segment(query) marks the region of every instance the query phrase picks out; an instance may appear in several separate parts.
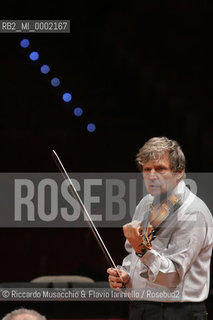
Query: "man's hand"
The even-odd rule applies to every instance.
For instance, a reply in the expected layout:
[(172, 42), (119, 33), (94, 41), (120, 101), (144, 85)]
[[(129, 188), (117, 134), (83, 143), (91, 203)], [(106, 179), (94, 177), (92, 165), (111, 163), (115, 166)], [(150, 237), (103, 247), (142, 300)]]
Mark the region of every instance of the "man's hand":
[(119, 272), (119, 276), (116, 269), (114, 268), (109, 268), (108, 267), (107, 272), (109, 274), (108, 281), (109, 279), (109, 284), (112, 289), (118, 289), (123, 287), (122, 280), (125, 285), (129, 282), (130, 278), (129, 274), (128, 273), (124, 271), (119, 269), (118, 272)]
[(137, 253), (141, 253), (141, 249), (145, 248), (143, 247), (145, 246), (141, 245), (143, 241), (143, 237), (140, 235), (139, 231), (139, 227), (141, 222), (135, 220), (130, 223), (123, 226), (123, 229), (124, 235), (126, 238), (130, 243), (133, 248)]

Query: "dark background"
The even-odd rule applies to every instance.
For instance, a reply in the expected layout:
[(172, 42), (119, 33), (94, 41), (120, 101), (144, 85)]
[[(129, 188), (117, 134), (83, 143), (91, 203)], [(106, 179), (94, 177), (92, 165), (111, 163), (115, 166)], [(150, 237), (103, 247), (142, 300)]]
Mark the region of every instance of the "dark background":
[[(179, 141), (186, 155), (188, 172), (211, 171), (213, 158), (212, 145), (213, 131), (212, 127), (210, 86), (207, 81), (211, 68), (208, 16), (211, 8), (201, 1), (121, 1), (70, 1), (66, 3), (61, 1), (53, 1), (49, 4), (17, 3), (1, 11), (1, 19), (70, 19), (71, 29), (70, 34), (0, 34), (0, 78), (1, 102), (0, 107), (1, 153), (0, 162), (1, 172), (53, 172), (57, 170), (51, 158), (51, 150), (55, 149), (60, 155), (68, 171), (79, 172), (136, 172), (135, 153), (151, 137), (164, 135)], [(82, 274), (90, 276), (97, 280), (107, 280), (105, 272), (107, 265), (89, 229), (1, 229), (0, 236), (1, 244), (0, 249), (1, 263), (0, 282), (28, 281), (37, 276), (52, 274)], [(123, 248), (124, 239), (121, 229), (99, 230), (118, 265), (126, 254)], [(71, 91), (73, 98), (70, 103), (64, 103), (61, 98), (62, 92)], [(33, 62), (27, 57), (32, 50), (37, 50), (40, 55), (39, 61)], [(50, 84), (50, 80), (54, 75), (61, 79), (61, 87), (53, 88)], [(78, 118), (73, 115), (73, 109), (79, 105), (84, 111), (83, 117)], [(95, 122), (97, 130), (91, 134), (85, 129), (88, 122)], [(51, 69), (48, 75), (41, 74), (40, 69), (41, 64), (49, 64)], [(30, 39), (30, 48), (22, 49), (19, 44), (24, 37)]]

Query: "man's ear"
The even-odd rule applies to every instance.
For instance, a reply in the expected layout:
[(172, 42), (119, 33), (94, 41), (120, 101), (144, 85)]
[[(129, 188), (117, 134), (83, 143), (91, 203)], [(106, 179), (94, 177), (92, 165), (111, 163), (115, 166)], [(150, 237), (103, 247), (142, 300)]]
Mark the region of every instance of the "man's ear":
[(184, 168), (183, 170), (182, 170), (178, 172), (175, 173), (177, 174), (175, 174), (178, 181), (180, 181), (183, 176), (184, 176), (185, 172)]

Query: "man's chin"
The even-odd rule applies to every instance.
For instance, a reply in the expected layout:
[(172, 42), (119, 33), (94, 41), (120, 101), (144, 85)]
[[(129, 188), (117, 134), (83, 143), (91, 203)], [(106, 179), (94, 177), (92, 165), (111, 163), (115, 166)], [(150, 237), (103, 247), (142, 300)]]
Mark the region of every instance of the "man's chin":
[(160, 187), (150, 187), (149, 186), (148, 191), (152, 196), (159, 196), (162, 192)]

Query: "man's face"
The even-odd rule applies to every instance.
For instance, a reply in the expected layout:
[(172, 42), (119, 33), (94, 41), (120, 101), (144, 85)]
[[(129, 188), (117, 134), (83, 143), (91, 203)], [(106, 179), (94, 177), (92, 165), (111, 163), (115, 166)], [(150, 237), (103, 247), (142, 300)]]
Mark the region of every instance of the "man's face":
[(167, 152), (161, 156), (159, 160), (153, 160), (151, 159), (143, 165), (143, 170), (142, 170), (146, 188), (149, 193), (154, 196), (157, 196), (163, 193), (167, 192), (171, 190), (176, 186), (179, 181), (180, 177), (182, 176), (183, 172), (179, 173), (174, 173), (174, 172), (170, 167), (169, 153)]

